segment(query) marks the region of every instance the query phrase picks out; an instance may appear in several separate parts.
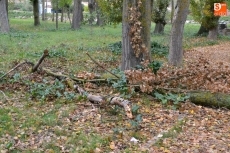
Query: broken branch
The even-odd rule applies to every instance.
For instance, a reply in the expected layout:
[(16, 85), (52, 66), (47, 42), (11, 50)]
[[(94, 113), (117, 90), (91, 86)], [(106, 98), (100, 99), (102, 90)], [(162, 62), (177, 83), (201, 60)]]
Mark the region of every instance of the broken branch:
[(108, 70), (101, 65), (96, 61), (87, 53), (86, 53), (93, 62), (103, 69), (117, 78), (121, 78), (120, 77), (113, 73)]
[(38, 68), (42, 62), (49, 54), (47, 49), (43, 51), (45, 52), (43, 54), (38, 61), (37, 64), (36, 63), (32, 69), (32, 73), (33, 72), (37, 71)]
[(6, 73), (2, 76), (1, 75), (0, 80), (6, 76), (13, 71), (19, 67), (25, 64), (29, 64), (33, 65), (33, 63), (27, 61), (23, 61), (25, 62), (22, 62), (18, 64)]

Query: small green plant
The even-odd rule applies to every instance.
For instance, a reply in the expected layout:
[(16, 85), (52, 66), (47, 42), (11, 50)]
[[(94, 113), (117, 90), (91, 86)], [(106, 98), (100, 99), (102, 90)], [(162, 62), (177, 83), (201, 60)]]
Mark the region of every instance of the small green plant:
[(120, 54), (122, 50), (122, 42), (120, 41), (118, 42), (112, 43), (108, 45), (108, 50), (116, 54)]
[(21, 77), (21, 74), (19, 73), (15, 73), (11, 79), (9, 80), (12, 84), (13, 83), (20, 81)]
[(138, 111), (140, 107), (141, 106), (135, 104), (133, 105), (132, 106), (131, 110), (134, 115), (139, 113), (138, 112)]
[(119, 76), (121, 77), (119, 79), (115, 81), (111, 79), (108, 79), (108, 82), (112, 83), (112, 87), (116, 89), (116, 90), (120, 92), (121, 95), (119, 96), (123, 97), (130, 98), (134, 91), (131, 91), (130, 93), (129, 87), (127, 85), (127, 79), (124, 72), (117, 69), (113, 71), (113, 73), (118, 75)]
[(148, 67), (151, 68), (155, 75), (156, 73), (157, 75), (157, 72), (160, 68), (162, 66), (162, 62), (158, 61), (151, 61), (153, 62), (149, 63)]
[(140, 128), (140, 124), (142, 121), (142, 116), (143, 115), (139, 114), (135, 117), (135, 119), (130, 121), (131, 126), (135, 129), (139, 129)]
[(183, 102), (188, 99), (189, 99), (189, 96), (187, 95), (175, 94), (169, 93), (165, 94), (161, 94), (157, 92), (154, 93), (154, 94), (157, 99), (160, 100), (163, 105), (165, 105), (169, 104), (170, 101), (176, 109), (179, 105), (181, 103), (179, 102)]
[(169, 51), (169, 47), (162, 45), (156, 42), (151, 42), (151, 53), (154, 55), (163, 56), (167, 56)]
[(67, 53), (65, 49), (59, 48), (61, 49), (53, 49), (49, 50), (49, 57), (53, 58), (54, 57), (66, 57), (67, 55)]
[(30, 85), (30, 89), (29, 91), (32, 96), (32, 98), (41, 99), (43, 100), (57, 98), (64, 96), (65, 96), (66, 99), (70, 100), (74, 98), (74, 95), (71, 93), (64, 92), (65, 86), (61, 81), (57, 80), (52, 84), (51, 84), (45, 80), (44, 79), (42, 83), (33, 83)]

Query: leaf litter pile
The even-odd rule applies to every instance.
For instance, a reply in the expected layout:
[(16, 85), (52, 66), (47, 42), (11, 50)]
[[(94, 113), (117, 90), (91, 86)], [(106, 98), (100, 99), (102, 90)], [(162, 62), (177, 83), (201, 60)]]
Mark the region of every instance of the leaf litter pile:
[[(15, 152), (74, 152), (84, 153), (123, 152), (201, 152), (211, 153), (216, 152), (230, 152), (230, 111), (225, 108), (209, 108), (193, 104), (188, 100), (183, 103), (176, 109), (163, 105), (153, 97), (148, 94), (151, 90), (158, 89), (192, 91), (197, 90), (215, 92), (229, 93), (230, 85), (230, 69), (228, 66), (230, 62), (229, 52), (227, 43), (219, 45), (208, 47), (196, 48), (185, 53), (185, 64), (183, 68), (174, 69), (167, 66), (162, 67), (156, 76), (148, 71), (139, 73), (139, 71), (125, 72), (131, 86), (139, 83), (141, 92), (142, 91), (147, 93), (135, 93), (129, 100), (132, 102), (131, 107), (133, 115), (132, 119), (127, 117), (124, 109), (113, 105), (101, 105), (92, 103), (83, 96), (73, 91), (63, 83), (59, 83), (54, 77), (48, 76), (42, 72), (28, 73), (29, 69), (26, 65), (16, 69), (20, 74), (14, 72), (10, 73), (7, 79), (3, 79), (0, 84), (0, 153)], [(88, 82), (80, 85), (88, 92), (96, 95), (119, 96), (118, 92), (111, 86)], [(77, 74), (85, 79), (93, 79), (96, 75), (87, 72)], [(56, 67), (48, 59), (41, 65), (48, 67)]]

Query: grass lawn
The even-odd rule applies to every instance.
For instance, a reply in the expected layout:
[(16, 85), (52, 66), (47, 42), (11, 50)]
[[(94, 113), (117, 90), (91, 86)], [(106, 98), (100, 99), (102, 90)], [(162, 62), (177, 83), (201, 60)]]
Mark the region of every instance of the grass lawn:
[[(44, 152), (51, 153), (56, 152), (71, 152), (86, 153), (111, 152), (112, 150), (119, 149), (123, 152), (138, 152), (138, 146), (129, 140), (134, 137), (143, 143), (148, 140), (150, 135), (158, 134), (163, 130), (171, 128), (180, 132), (181, 128), (185, 123), (181, 121), (178, 123), (176, 119), (171, 117), (167, 118), (167, 112), (161, 117), (150, 113), (153, 111), (161, 111), (161, 105), (145, 95), (136, 94), (132, 111), (136, 112), (136, 118), (132, 120), (127, 119), (122, 109), (116, 107), (102, 108), (92, 105), (83, 97), (64, 87), (65, 83), (59, 81), (55, 84), (55, 79), (44, 74), (30, 73), (29, 68), (25, 66), (9, 74), (9, 77), (0, 80), (0, 150), (2, 151), (15, 153), (20, 152)], [(101, 27), (83, 25), (80, 30), (74, 31), (70, 29), (69, 23), (59, 23), (59, 29), (55, 30), (55, 23), (49, 21), (41, 22), (41, 26), (34, 28), (32, 19), (20, 19), (10, 18), (11, 33), (7, 34), (0, 34), (0, 77), (14, 66), (19, 63), (25, 60), (36, 62), (42, 54), (45, 49), (49, 50), (50, 56), (44, 62), (42, 66), (47, 67), (57, 72), (61, 72), (73, 76), (84, 71), (101, 74), (105, 71), (95, 65), (85, 53), (88, 53), (96, 60), (109, 70), (117, 69), (121, 58), (119, 54), (114, 53), (109, 50), (108, 45), (121, 41), (121, 25), (114, 26), (108, 25)], [(199, 29), (199, 24), (186, 24), (184, 33), (183, 46), (185, 50), (190, 49), (194, 47), (218, 44), (222, 41), (229, 41), (229, 37), (221, 37), (216, 41), (210, 41), (203, 37), (195, 37), (194, 35)], [(168, 46), (170, 33), (170, 25), (166, 25), (164, 35), (152, 35), (151, 40), (160, 44)], [(102, 86), (96, 85), (96, 89), (92, 91), (99, 94), (103, 93), (108, 94), (117, 92), (113, 88), (106, 86)], [(138, 115), (142, 113), (145, 124), (140, 125)], [(160, 144), (156, 144), (157, 148), (165, 147)], [(150, 121), (154, 118), (159, 119), (157, 122)], [(61, 89), (62, 96), (58, 97), (58, 93)], [(165, 56), (162, 61), (166, 61)], [(50, 81), (54, 84), (46, 83)], [(168, 119), (163, 120), (163, 117)], [(154, 58), (158, 56), (153, 55)]]

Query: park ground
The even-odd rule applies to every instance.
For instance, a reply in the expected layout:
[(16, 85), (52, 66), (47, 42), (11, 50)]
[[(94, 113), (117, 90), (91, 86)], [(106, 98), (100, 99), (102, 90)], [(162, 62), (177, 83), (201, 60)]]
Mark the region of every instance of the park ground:
[[(77, 93), (68, 88), (63, 89), (65, 92), (58, 94), (59, 89), (63, 88), (64, 84), (54, 78), (43, 73), (31, 73), (28, 66), (23, 66), (11, 72), (6, 78), (0, 80), (0, 153), (14, 152), (44, 152), (48, 153), (59, 152), (97, 153), (112, 152), (116, 153), (121, 152), (157, 152), (182, 152), (213, 153), (226, 152), (230, 152), (230, 111), (225, 108), (210, 108), (196, 105), (188, 101), (181, 103), (180, 107), (176, 109), (164, 105), (150, 95), (142, 93), (136, 93), (130, 98), (134, 119), (129, 119), (122, 108), (108, 105), (103, 107), (91, 103)], [(59, 73), (76, 76), (80, 74), (93, 73), (102, 74), (106, 72), (97, 65), (85, 54), (89, 53), (94, 59), (98, 61), (106, 68), (111, 70), (119, 67), (120, 55), (116, 45), (121, 39), (121, 25), (113, 26), (113, 25), (102, 27), (89, 26), (85, 25), (79, 31), (73, 31), (69, 29), (69, 24), (65, 23), (60, 23), (59, 30), (55, 30), (55, 24), (47, 21), (39, 27), (32, 27), (32, 20), (26, 19), (11, 19), (11, 25), (12, 29), (9, 35), (5, 35), (1, 34), (0, 40), (0, 76), (7, 72), (13, 67), (19, 63), (27, 60), (35, 63), (40, 57), (45, 49), (48, 49), (51, 56), (43, 61), (42, 66)], [(210, 61), (213, 66), (220, 62), (230, 64), (230, 40), (229, 36), (220, 36), (217, 41), (212, 41), (208, 40), (204, 37), (196, 37), (194, 36), (200, 25), (192, 24), (185, 25), (185, 31), (183, 43), (185, 61), (191, 60), (196, 61), (198, 57), (202, 57)], [(107, 84), (78, 84), (91, 93), (102, 95), (119, 95), (119, 92)], [(152, 35), (152, 41), (168, 46), (170, 25), (167, 25), (164, 35)], [(153, 55), (154, 58), (166, 63), (167, 59), (163, 56)]]

